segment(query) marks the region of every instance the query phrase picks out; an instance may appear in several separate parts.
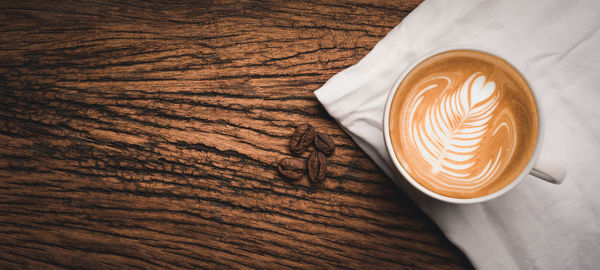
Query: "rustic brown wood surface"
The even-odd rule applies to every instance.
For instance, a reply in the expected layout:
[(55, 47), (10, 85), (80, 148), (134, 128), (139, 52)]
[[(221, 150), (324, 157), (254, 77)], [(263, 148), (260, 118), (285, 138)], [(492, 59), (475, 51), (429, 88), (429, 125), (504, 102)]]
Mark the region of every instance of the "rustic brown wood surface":
[[(339, 127), (317, 101), (312, 92), (338, 72), (358, 62), (383, 37), (419, 4), (420, 0), (372, 2), (362, 0), (313, 2), (245, 1), (75, 1), (0, 1), (0, 268), (12, 269), (83, 268), (284, 268), (291, 267), (344, 268), (471, 269), (468, 261)], [(331, 172), (322, 184), (310, 184), (306, 177), (297, 182), (284, 181), (275, 168), (278, 160), (289, 155), (288, 142), (295, 123), (307, 122), (333, 137), (338, 147), (327, 163)]]

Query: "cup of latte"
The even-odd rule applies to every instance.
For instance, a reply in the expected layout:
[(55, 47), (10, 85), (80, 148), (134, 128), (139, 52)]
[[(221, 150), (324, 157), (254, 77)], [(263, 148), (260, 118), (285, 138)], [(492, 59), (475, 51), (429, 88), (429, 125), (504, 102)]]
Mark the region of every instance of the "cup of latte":
[(549, 160), (539, 157), (543, 133), (543, 122), (539, 104), (527, 81), (515, 67), (496, 55), (477, 49), (447, 49), (425, 55), (403, 72), (392, 89), (386, 103), (383, 126), (385, 143), (389, 154), (396, 168), (408, 182), (422, 192), (434, 198), (451, 203), (478, 203), (498, 197), (514, 187), (528, 174), (555, 184), (560, 184), (566, 175), (565, 170)]

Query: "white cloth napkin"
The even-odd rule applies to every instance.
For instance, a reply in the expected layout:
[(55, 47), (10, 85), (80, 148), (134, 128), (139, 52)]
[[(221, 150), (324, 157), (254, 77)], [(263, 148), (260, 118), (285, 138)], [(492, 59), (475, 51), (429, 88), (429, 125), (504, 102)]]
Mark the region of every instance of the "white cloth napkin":
[[(600, 0), (574, 1), (554, 0), (550, 1), (434, 0), (424, 2), (378, 43), (372, 51), (357, 64), (337, 74), (314, 93), (318, 99), (364, 151), (434, 220), (449, 239), (463, 251), (478, 269), (600, 269)], [(454, 205), (440, 202), (422, 195), (393, 170), (393, 165), (386, 152), (382, 132), (382, 123), (384, 104), (392, 85), (404, 69), (422, 55), (438, 49), (458, 46), (485, 48), (504, 57), (524, 73), (541, 103), (546, 125), (542, 156), (549, 157), (566, 168), (567, 177), (562, 185), (553, 185), (529, 176), (507, 194), (486, 203), (467, 205)]]

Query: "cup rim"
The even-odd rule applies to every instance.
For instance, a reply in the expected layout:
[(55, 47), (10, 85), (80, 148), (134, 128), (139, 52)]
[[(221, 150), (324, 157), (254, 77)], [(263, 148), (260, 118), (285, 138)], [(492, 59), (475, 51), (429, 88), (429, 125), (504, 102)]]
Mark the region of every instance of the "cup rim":
[[(542, 110), (538, 98), (533, 90), (529, 81), (517, 67), (504, 57), (497, 53), (485, 48), (469, 46), (457, 46), (453, 47), (447, 47), (431, 51), (418, 58), (407, 67), (396, 80), (391, 90), (388, 95), (384, 111), (383, 126), (385, 146), (390, 157), (395, 167), (410, 184), (418, 190), (431, 197), (448, 203), (461, 204), (469, 204), (485, 202), (498, 197), (504, 194), (519, 184), (532, 169), (539, 157), (544, 130), (544, 124)], [(397, 158), (392, 146), (389, 129), (389, 115), (391, 108), (391, 104), (400, 84), (409, 72), (413, 70), (416, 65), (433, 56), (441, 53), (456, 50), (470, 50), (485, 53), (499, 58), (505, 61), (518, 72), (528, 85), (536, 106), (538, 123), (538, 134), (533, 154), (525, 167), (517, 177), (510, 183), (503, 188), (493, 193), (484, 196), (472, 198), (455, 198), (439, 194), (430, 190), (423, 186), (413, 179), (404, 168)]]

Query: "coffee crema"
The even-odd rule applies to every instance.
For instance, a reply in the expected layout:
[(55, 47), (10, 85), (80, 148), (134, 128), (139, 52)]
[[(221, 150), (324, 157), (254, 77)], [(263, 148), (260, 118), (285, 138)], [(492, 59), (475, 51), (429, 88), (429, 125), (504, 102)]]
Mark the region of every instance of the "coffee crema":
[(534, 98), (528, 85), (518, 71), (505, 61), (497, 57), (483, 52), (468, 50), (454, 50), (437, 54), (426, 59), (413, 68), (401, 82), (392, 100), (389, 117), (390, 137), (395, 155), (408, 174), (422, 186), (438, 194), (455, 198), (476, 198), (491, 194), (503, 188), (515, 180), (526, 167), (534, 152), (538, 135), (538, 113)]

